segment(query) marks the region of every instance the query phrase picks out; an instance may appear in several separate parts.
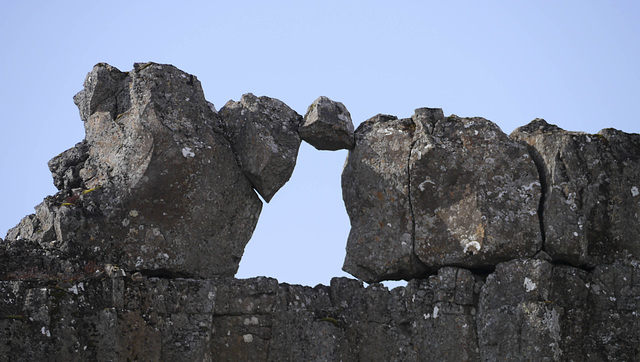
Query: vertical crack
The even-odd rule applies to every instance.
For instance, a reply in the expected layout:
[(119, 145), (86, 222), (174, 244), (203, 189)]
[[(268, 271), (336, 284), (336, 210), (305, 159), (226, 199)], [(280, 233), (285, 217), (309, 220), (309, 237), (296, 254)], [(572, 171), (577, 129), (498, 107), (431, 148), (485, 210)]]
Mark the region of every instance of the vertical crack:
[(549, 190), (549, 186), (547, 180), (547, 175), (546, 166), (542, 157), (538, 151), (535, 147), (531, 145), (527, 145), (527, 149), (534, 163), (538, 172), (540, 185), (541, 185), (541, 193), (537, 213), (539, 221), (541, 236), (542, 241), (541, 250), (545, 250), (546, 235), (545, 231), (544, 218), (544, 207)]
[[(407, 180), (408, 198), (407, 196), (410, 211), (411, 223), (411, 235), (412, 257), (413, 263), (417, 264), (415, 269), (419, 269), (417, 267), (418, 263), (422, 264), (415, 252), (415, 241), (416, 223), (412, 201), (411, 176), (411, 158), (414, 146), (416, 142), (416, 134), (418, 130), (414, 129), (411, 142), (407, 160)], [(413, 124), (415, 128), (415, 123), (413, 123)]]
[(417, 109), (413, 117), (409, 119), (412, 123), (412, 138), (408, 155), (407, 164), (407, 174), (408, 202), (410, 210), (411, 224), (412, 259), (412, 274), (427, 272), (429, 269), (416, 254), (416, 219), (414, 211), (414, 207), (412, 197), (411, 172), (411, 158), (416, 144), (420, 136), (433, 134), (436, 122), (443, 118), (442, 110), (438, 109), (421, 108)]

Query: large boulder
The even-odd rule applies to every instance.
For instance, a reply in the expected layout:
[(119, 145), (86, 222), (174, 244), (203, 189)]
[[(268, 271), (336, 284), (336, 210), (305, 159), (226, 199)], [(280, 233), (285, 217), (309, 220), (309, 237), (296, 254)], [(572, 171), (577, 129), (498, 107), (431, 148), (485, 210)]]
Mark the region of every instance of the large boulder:
[(257, 97), (250, 93), (242, 96), (239, 102), (230, 101), (221, 109), (219, 113), (223, 121), (223, 127), (226, 135), (230, 141), (240, 166), (249, 180), (265, 201), (269, 202), (274, 195), (290, 178), (294, 169), (301, 141), (298, 130), (302, 122), (302, 117), (281, 101), (273, 98), (265, 97)]
[(432, 269), (448, 265), (456, 265), (473, 268), (486, 268), (514, 258), (533, 256), (541, 249), (542, 243), (538, 212), (540, 197), (540, 181), (535, 165), (525, 147), (510, 139), (494, 123), (482, 118), (443, 117), (442, 113), (425, 115), (426, 110), (419, 108), (413, 118), (423, 132), (416, 132), (409, 162), (410, 176), (410, 197), (415, 223), (415, 253), (423, 263)]
[[(235, 274), (245, 246), (253, 233), (261, 208), (261, 203), (236, 161), (230, 145), (219, 128), (221, 121), (211, 105), (205, 100), (200, 83), (194, 76), (183, 72), (170, 65), (136, 63), (134, 71), (124, 72), (105, 64), (97, 64), (86, 78), (84, 89), (74, 97), (85, 125), (86, 139), (70, 150), (64, 152), (49, 163), (59, 193), (38, 206), (38, 212), (9, 233), (9, 240), (16, 241), (22, 239), (37, 243), (42, 252), (42, 260), (51, 260), (62, 269), (85, 265), (89, 261), (102, 265), (112, 264), (128, 271), (140, 271), (153, 275), (178, 275), (202, 277), (231, 276)], [(41, 261), (42, 267), (56, 270), (46, 261)], [(65, 258), (73, 262), (64, 265), (57, 261)]]
[(473, 268), (490, 268), (502, 261), (535, 255), (542, 246), (539, 218), (540, 184), (535, 164), (524, 146), (510, 139), (493, 123), (481, 118), (444, 117), (441, 109), (423, 108), (417, 110), (412, 118), (399, 120), (392, 116), (379, 115), (361, 124), (355, 132), (355, 147), (350, 151), (342, 176), (343, 196), (352, 227), (347, 244), (347, 253), (343, 269), (355, 276), (369, 282), (393, 279), (407, 279), (419, 277), (442, 266), (455, 265)]
[(596, 134), (566, 131), (537, 118), (529, 124), (519, 128), (511, 134), (512, 138), (526, 142), (542, 176), (544, 188), (542, 219), (545, 237), (545, 249), (555, 260), (590, 267), (623, 259), (640, 260), (640, 150), (640, 135), (626, 133), (612, 129), (605, 129)]
[(409, 192), (409, 173), (408, 164), (415, 128), (413, 121), (409, 119), (398, 119), (394, 116), (378, 115), (360, 124), (355, 133), (355, 146), (349, 153), (342, 175), (343, 198), (351, 223), (351, 230), (348, 238), (346, 256), (343, 269), (351, 274), (368, 282), (374, 282), (387, 279), (397, 279), (410, 278), (426, 270), (414, 255), (413, 234), (413, 220)]
[(354, 143), (354, 128), (350, 114), (346, 108), (342, 103), (333, 101), (327, 97), (321, 96), (310, 105), (304, 117), (304, 122), (299, 131), (301, 138), (319, 150), (328, 150), (351, 149)]

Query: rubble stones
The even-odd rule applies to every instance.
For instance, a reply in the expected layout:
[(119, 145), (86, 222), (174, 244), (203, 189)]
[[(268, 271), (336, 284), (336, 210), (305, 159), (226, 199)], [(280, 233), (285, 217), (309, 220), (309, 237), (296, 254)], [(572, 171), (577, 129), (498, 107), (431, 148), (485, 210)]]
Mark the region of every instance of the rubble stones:
[(257, 97), (250, 93), (242, 96), (239, 102), (229, 101), (218, 113), (222, 117), (225, 133), (230, 141), (239, 164), (246, 176), (265, 201), (269, 202), (274, 195), (290, 178), (294, 169), (301, 140), (298, 134), (298, 130), (302, 122), (302, 117), (279, 100), (267, 97)]
[(640, 135), (605, 128), (598, 135), (567, 131), (538, 119), (512, 132), (511, 138), (526, 142), (537, 164), (544, 181), (544, 207), (542, 212), (545, 237), (545, 248), (554, 260), (591, 267), (624, 259), (640, 261), (640, 191)]
[(342, 103), (333, 101), (327, 97), (321, 96), (312, 103), (304, 117), (304, 124), (300, 127), (299, 132), (301, 138), (319, 150), (328, 150), (351, 149), (354, 144), (354, 128), (350, 114), (346, 108)]

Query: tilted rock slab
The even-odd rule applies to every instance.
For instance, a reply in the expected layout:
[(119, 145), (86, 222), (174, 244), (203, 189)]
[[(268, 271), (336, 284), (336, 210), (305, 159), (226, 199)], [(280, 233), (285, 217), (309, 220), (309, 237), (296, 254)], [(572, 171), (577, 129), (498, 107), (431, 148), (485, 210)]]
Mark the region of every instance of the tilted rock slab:
[(412, 279), (406, 286), (389, 290), (378, 283), (364, 288), (358, 280), (334, 278), (329, 286), (309, 287), (285, 284), (269, 278), (238, 279), (174, 279), (139, 276), (108, 276), (104, 272), (68, 280), (0, 281), (0, 341), (0, 357), (4, 360), (160, 360), (270, 361), (299, 360), (350, 361), (468, 361), (519, 360), (632, 361), (640, 354), (640, 268), (631, 264), (602, 265), (591, 271), (535, 259), (520, 259), (499, 264), (493, 273), (482, 275), (459, 267), (445, 267), (426, 279)]
[(411, 119), (399, 120), (392, 116), (377, 116), (362, 123), (355, 132), (355, 147), (350, 152), (342, 176), (343, 196), (352, 227), (347, 245), (347, 253), (343, 269), (351, 274), (368, 282), (419, 277), (429, 270), (437, 270), (440, 266), (455, 265), (476, 268), (491, 267), (502, 261), (535, 255), (542, 245), (538, 208), (540, 199), (540, 183), (536, 167), (524, 146), (510, 139), (493, 123), (481, 118), (444, 117), (440, 109), (421, 108)]
[(221, 109), (219, 113), (223, 121), (224, 130), (231, 143), (239, 164), (246, 176), (265, 201), (269, 202), (274, 195), (290, 178), (294, 169), (301, 141), (298, 130), (302, 122), (302, 117), (282, 102), (276, 99), (267, 97), (257, 97), (250, 93), (242, 96), (239, 102), (230, 101)]
[(354, 144), (354, 128), (350, 114), (344, 105), (340, 102), (336, 102), (326, 97), (321, 96), (310, 105), (304, 117), (304, 122), (299, 131), (301, 138), (319, 150), (328, 150), (351, 149)]
[(543, 221), (545, 237), (545, 250), (556, 260), (590, 267), (625, 259), (640, 261), (640, 135), (626, 133), (612, 129), (605, 129), (594, 135), (580, 132), (569, 132), (539, 119), (514, 131), (510, 137), (527, 143), (543, 177), (544, 187), (544, 198)]
[(12, 244), (7, 253), (25, 249), (41, 254), (40, 261), (30, 265), (53, 272), (65, 273), (89, 263), (112, 264), (128, 271), (142, 271), (147, 273), (204, 277), (234, 276), (246, 245), (256, 225), (262, 204), (236, 162), (231, 146), (222, 133), (220, 118), (205, 99), (199, 82), (195, 77), (169, 65), (137, 64), (132, 72), (122, 72), (106, 64), (97, 64), (86, 78), (84, 89), (74, 97), (85, 125), (86, 139), (74, 148), (63, 153), (49, 162), (56, 186), (62, 190), (38, 206), (36, 216), (30, 216), (8, 234)]

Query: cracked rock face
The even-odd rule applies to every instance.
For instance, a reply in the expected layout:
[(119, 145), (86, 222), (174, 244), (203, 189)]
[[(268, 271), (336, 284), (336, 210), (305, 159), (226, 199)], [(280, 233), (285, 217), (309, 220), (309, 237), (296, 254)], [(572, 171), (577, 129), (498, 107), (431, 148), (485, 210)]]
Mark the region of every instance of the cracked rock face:
[(578, 132), (569, 132), (539, 119), (514, 131), (510, 137), (527, 143), (542, 175), (545, 187), (543, 218), (545, 237), (545, 250), (556, 260), (590, 267), (623, 259), (640, 260), (640, 182), (640, 135), (626, 133), (608, 128), (595, 135)]
[(354, 143), (354, 128), (350, 114), (346, 108), (342, 103), (333, 101), (327, 97), (321, 96), (312, 103), (309, 107), (304, 118), (304, 122), (299, 131), (301, 138), (319, 150), (328, 150), (351, 149)]
[(51, 160), (49, 165), (60, 192), (37, 207), (37, 215), (28, 217), (8, 235), (14, 245), (36, 243), (35, 252), (40, 252), (40, 268), (57, 269), (63, 273), (87, 263), (113, 264), (128, 271), (139, 270), (154, 274), (168, 274), (203, 277), (230, 276), (235, 274), (245, 246), (253, 233), (261, 208), (261, 203), (236, 161), (230, 145), (218, 127), (221, 121), (204, 97), (199, 81), (195, 77), (169, 65), (136, 63), (134, 71), (124, 72), (105, 64), (98, 64), (87, 76), (84, 89), (74, 97), (85, 125), (86, 140)]
[(495, 124), (481, 118), (444, 117), (440, 109), (421, 108), (411, 119), (399, 120), (391, 116), (377, 116), (363, 123), (355, 132), (356, 145), (349, 155), (342, 177), (343, 195), (352, 226), (348, 242), (344, 270), (368, 282), (418, 277), (427, 270), (434, 270), (445, 265), (457, 265), (474, 268), (490, 267), (502, 261), (535, 255), (542, 244), (538, 212), (540, 197), (540, 183), (536, 168), (525, 147), (509, 139)]
[[(525, 147), (511, 140), (494, 123), (482, 118), (461, 118), (453, 116), (432, 119), (433, 132), (416, 133), (411, 151), (410, 170), (411, 201), (415, 223), (415, 253), (423, 263), (432, 268), (448, 265), (458, 265), (473, 268), (491, 267), (500, 262), (522, 257), (532, 257), (541, 247), (542, 242), (538, 214), (540, 195), (540, 184), (537, 170)], [(420, 112), (413, 117), (419, 122)]]
[(223, 121), (224, 130), (231, 143), (239, 164), (246, 176), (265, 201), (269, 202), (275, 194), (290, 178), (294, 169), (301, 141), (298, 130), (302, 122), (302, 117), (282, 102), (276, 99), (267, 97), (257, 97), (250, 93), (242, 96), (239, 102), (230, 101), (221, 109), (219, 113)]
[(408, 164), (415, 127), (413, 121), (386, 115), (378, 115), (360, 124), (355, 133), (355, 146), (349, 153), (342, 175), (343, 198), (351, 223), (351, 229), (347, 243), (347, 252), (343, 269), (355, 276), (369, 282), (391, 279), (409, 278), (426, 271), (414, 254), (413, 245), (413, 222), (411, 206), (409, 198), (409, 173)]

